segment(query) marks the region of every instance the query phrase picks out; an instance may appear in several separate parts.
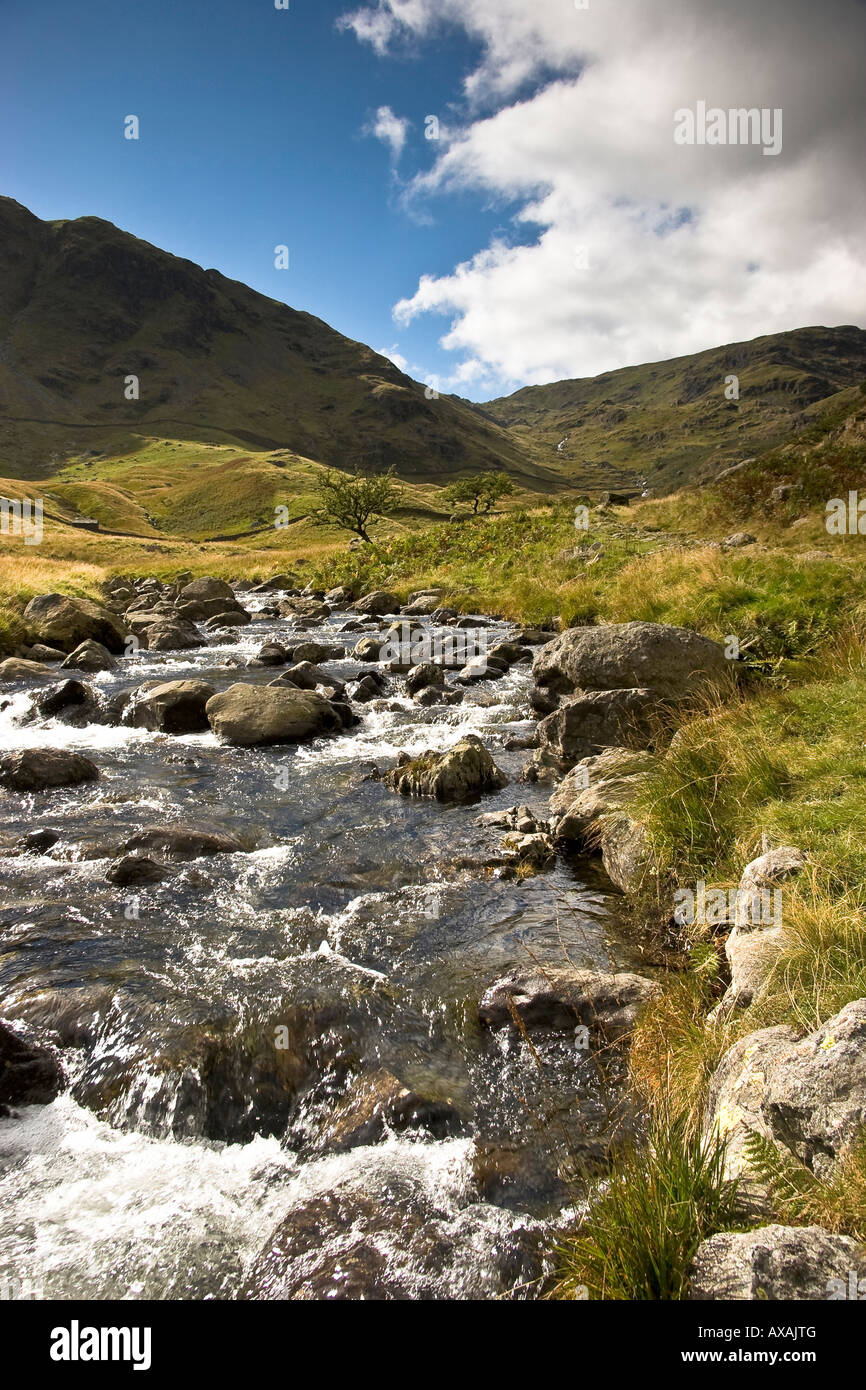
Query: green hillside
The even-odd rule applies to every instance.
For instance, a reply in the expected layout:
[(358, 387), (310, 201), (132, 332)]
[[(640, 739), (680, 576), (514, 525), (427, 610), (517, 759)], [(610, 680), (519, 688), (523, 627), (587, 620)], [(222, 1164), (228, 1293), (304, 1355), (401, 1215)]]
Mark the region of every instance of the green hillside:
[[(851, 326), (835, 328), (813, 327), (718, 348), (690, 356), (606, 373), (601, 376), (529, 387), (480, 407), (484, 417), (508, 429), (541, 465), (556, 469), (573, 483), (590, 487), (649, 487), (661, 492), (710, 479), (726, 467), (774, 448), (808, 420), (808, 411), (818, 403), (866, 380), (866, 331)], [(739, 376), (739, 401), (725, 399), (726, 377)]]
[[(12, 199), (0, 198), (0, 471), (14, 477), (42, 478), (55, 473), (71, 457), (100, 459), (139, 452), (142, 438), (229, 445), (259, 452), (280, 449), (331, 467), (381, 469), (394, 466), (403, 477), (433, 482), (460, 473), (503, 468), (531, 486), (539, 475), (520, 443), (455, 398), (426, 399), (425, 389), (369, 348), (344, 337), (318, 319), (158, 249), (95, 217), (44, 223)], [(125, 399), (125, 378), (134, 373), (140, 380), (140, 399)]]

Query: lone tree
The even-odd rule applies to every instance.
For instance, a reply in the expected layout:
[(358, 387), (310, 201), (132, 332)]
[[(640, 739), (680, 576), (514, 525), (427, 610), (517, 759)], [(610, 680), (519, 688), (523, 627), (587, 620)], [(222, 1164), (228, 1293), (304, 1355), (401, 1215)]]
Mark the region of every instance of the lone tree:
[(391, 470), (382, 474), (345, 473), (328, 471), (316, 481), (315, 491), (321, 504), (317, 518), (323, 523), (332, 523), (355, 534), (368, 543), (372, 543), (367, 528), (373, 516), (384, 516), (393, 511), (399, 503), (403, 491)]
[(471, 478), (458, 481), (447, 488), (444, 495), (446, 500), (451, 503), (471, 505), (473, 514), (489, 512), (493, 505), (499, 498), (513, 494), (516, 490), (513, 483), (504, 472), (484, 472)]

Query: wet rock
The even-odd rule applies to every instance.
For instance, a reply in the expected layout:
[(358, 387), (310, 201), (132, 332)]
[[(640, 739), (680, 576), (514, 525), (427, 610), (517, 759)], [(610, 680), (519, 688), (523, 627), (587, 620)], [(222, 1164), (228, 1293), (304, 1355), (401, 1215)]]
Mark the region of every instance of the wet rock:
[(85, 599), (72, 598), (59, 594), (48, 594), (33, 599), (25, 608), (24, 619), (36, 640), (70, 653), (81, 643), (91, 639), (103, 645), (112, 654), (121, 654), (125, 648), (125, 637), (117, 617), (104, 606)]
[(170, 605), (160, 606), (160, 610), (169, 612), (178, 617), (194, 623), (204, 622), (228, 613), (245, 613), (238, 601), (221, 598), (191, 602), (178, 601), (173, 609)]
[(205, 731), (209, 728), (206, 706), (215, 693), (213, 686), (198, 680), (184, 680), (152, 685), (149, 681), (146, 688), (135, 692), (124, 713), (124, 722), (133, 726), (176, 735)]
[(359, 640), (353, 650), (352, 655), (355, 659), (363, 661), (378, 661), (383, 642), (377, 637), (366, 637)]
[(817, 1226), (790, 1227), (774, 1224), (743, 1233), (727, 1232), (711, 1237), (699, 1246), (692, 1266), (689, 1298), (694, 1301), (754, 1301), (821, 1301), (850, 1297), (850, 1276), (853, 1271), (855, 1290), (859, 1279), (866, 1276), (866, 1249), (851, 1238), (832, 1234)]
[(49, 681), (55, 674), (51, 667), (41, 662), (13, 657), (0, 661), (0, 682), (14, 682), (40, 679)]
[(210, 631), (222, 628), (228, 628), (244, 626), (252, 621), (250, 614), (241, 608), (234, 608), (230, 610), (225, 610), (208, 619), (205, 626)]
[(342, 721), (331, 705), (312, 691), (237, 683), (211, 698), (206, 705), (207, 716), (211, 727), (218, 737), (236, 746), (250, 746), (266, 744), (295, 743), (342, 728)]
[(0, 755), (0, 785), (11, 791), (25, 793), (76, 785), (84, 782), (96, 780), (99, 776), (98, 768), (91, 760), (81, 755), (64, 750), (44, 748), (23, 750)]
[(330, 616), (330, 606), (315, 599), (300, 597), (282, 600), (279, 605), (280, 617), (292, 619), (306, 619), (315, 624), (325, 622)]
[(185, 602), (195, 602), (221, 599), (230, 600), (229, 607), (235, 602), (235, 595), (229, 584), (222, 580), (212, 577), (200, 577), (183, 586), (178, 597)]
[(220, 854), (244, 853), (246, 848), (238, 838), (219, 830), (206, 827), (180, 823), (167, 825), (147, 826), (129, 836), (120, 847), (119, 853), (125, 857), (141, 851), (155, 853), (165, 860), (184, 862)]
[(39, 693), (34, 703), (37, 713), (43, 718), (58, 718), (65, 722), (78, 722), (77, 716), (81, 716), (83, 722), (97, 722), (101, 716), (95, 694), (89, 686), (75, 679), (68, 679)]
[(643, 977), (627, 972), (609, 975), (583, 970), (556, 968), (519, 970), (487, 987), (479, 1006), (479, 1020), (489, 1027), (514, 1026), (514, 1010), (527, 1030), (540, 1029), (571, 1031), (581, 1024), (607, 1041), (618, 1041), (632, 1032), (639, 1010), (658, 993), (658, 986)]
[(424, 687), (415, 694), (415, 701), (421, 707), (431, 707), (445, 703), (454, 703), (454, 696), (462, 697), (462, 692), (445, 692), (443, 685), (430, 685)]
[(93, 673), (114, 669), (117, 663), (107, 649), (98, 642), (89, 640), (80, 644), (62, 663), (62, 669), (73, 669)]
[(468, 735), (444, 754), (428, 751), (414, 759), (402, 754), (397, 767), (386, 774), (385, 781), (390, 787), (404, 795), (431, 797), (441, 801), (459, 802), (471, 799), (485, 792), (498, 790), (507, 784), (507, 778), (496, 765), (488, 751), (476, 736)]
[(309, 1136), (309, 1143), (318, 1152), (343, 1152), (359, 1146), (377, 1143), (389, 1132), (399, 1133), (408, 1130), (424, 1130), (439, 1139), (455, 1132), (460, 1128), (459, 1117), (451, 1102), (423, 1096), (407, 1088), (392, 1074), (385, 1069), (380, 1069), (358, 1079), (345, 1099), (326, 1119), (316, 1134)]
[(431, 615), (432, 621), (439, 624), (450, 623), (458, 617), (458, 611), (452, 607), (447, 606), (443, 606), (435, 609)]
[(324, 594), (324, 601), (333, 606), (343, 606), (352, 602), (353, 598), (353, 592), (348, 586), (336, 586)]
[(438, 1209), (404, 1183), (390, 1185), (386, 1194), (365, 1194), (346, 1183), (327, 1193), (313, 1196), (294, 1208), (270, 1238), (254, 1262), (242, 1297), (259, 1300), (396, 1301), (451, 1298), (471, 1299), (505, 1297), (515, 1285), (533, 1284), (544, 1273), (543, 1236), (538, 1227), (503, 1223), (504, 1212), (477, 1203), (456, 1214)]
[(486, 813), (476, 818), (475, 824), (479, 826), (513, 831), (523, 835), (533, 834), (537, 832), (548, 828), (547, 822), (538, 820), (527, 805), (521, 805), (503, 810)]
[(644, 688), (626, 688), (582, 693), (566, 697), (555, 711), (544, 719), (538, 728), (539, 746), (535, 761), (539, 765), (546, 759), (549, 765), (561, 771), (569, 770), (579, 761), (613, 747), (639, 746), (648, 742), (655, 735), (658, 704), (652, 691)]
[(283, 673), (284, 677), (299, 689), (306, 690), (314, 690), (319, 686), (329, 686), (341, 695), (345, 690), (344, 684), (336, 678), (308, 660), (303, 660), (291, 666)]
[(315, 666), (327, 661), (341, 660), (345, 655), (345, 647), (339, 645), (314, 642), (300, 643), (292, 649), (292, 662), (297, 663), (308, 663)]
[(441, 667), (431, 662), (425, 662), (411, 668), (406, 677), (406, 689), (408, 694), (415, 695), (427, 687), (443, 686), (445, 678)]
[(61, 1066), (53, 1053), (28, 1041), (6, 1024), (0, 1023), (0, 1116), (4, 1107), (12, 1105), (47, 1104), (54, 1100), (65, 1084)]
[(553, 634), (542, 629), (528, 628), (521, 628), (514, 635), (514, 641), (524, 647), (528, 647), (548, 644), (552, 639)]
[(168, 876), (168, 871), (164, 865), (145, 855), (129, 853), (110, 867), (106, 874), (107, 880), (116, 886), (145, 886), (160, 882)]
[(564, 1203), (568, 1196), (567, 1185), (556, 1175), (556, 1166), (547, 1155), (511, 1142), (487, 1142), (475, 1140), (471, 1157), (472, 1175), (482, 1200), (501, 1206), (521, 1209), (538, 1202), (548, 1205), (554, 1202)]
[(784, 939), (783, 927), (774, 910), (773, 890), (800, 872), (808, 862), (806, 856), (795, 847), (783, 847), (760, 856), (745, 868), (739, 884), (734, 928), (729, 935), (725, 947), (731, 970), (731, 983), (719, 1007), (719, 1014), (748, 1005), (765, 982)]
[(46, 828), (26, 833), (17, 843), (15, 847), (21, 853), (44, 854), (61, 840), (60, 833), (52, 829)]
[(394, 594), (387, 591), (372, 591), (360, 599), (354, 606), (356, 611), (373, 616), (380, 616), (390, 613), (396, 613), (400, 608), (399, 600)]
[(260, 664), (271, 667), (283, 666), (288, 664), (292, 658), (289, 649), (276, 642), (269, 642), (264, 644), (256, 654), (255, 661)]
[(357, 680), (349, 683), (347, 693), (350, 699), (357, 702), (366, 703), (381, 696), (382, 688), (370, 673), (364, 675)]
[(181, 650), (206, 646), (206, 641), (194, 623), (181, 619), (164, 619), (151, 623), (138, 635), (141, 646), (151, 652)]
[(486, 654), (489, 660), (503, 663), (506, 667), (532, 660), (532, 654), (528, 647), (514, 641), (502, 641), (493, 645)]
[(528, 833), (507, 835), (504, 842), (507, 859), (511, 865), (522, 865), (537, 869), (543, 869), (552, 864), (555, 858), (555, 849), (553, 841), (549, 835), (539, 830)]
[(458, 673), (456, 679), (460, 684), (467, 685), (474, 684), (481, 681), (500, 679), (508, 670), (507, 663), (498, 660), (485, 653), (473, 657)]
[(687, 629), (645, 622), (631, 623), (569, 629), (539, 651), (532, 666), (536, 684), (560, 696), (582, 692), (649, 689), (657, 699), (680, 699), (707, 685), (724, 681), (730, 671), (722, 646)]

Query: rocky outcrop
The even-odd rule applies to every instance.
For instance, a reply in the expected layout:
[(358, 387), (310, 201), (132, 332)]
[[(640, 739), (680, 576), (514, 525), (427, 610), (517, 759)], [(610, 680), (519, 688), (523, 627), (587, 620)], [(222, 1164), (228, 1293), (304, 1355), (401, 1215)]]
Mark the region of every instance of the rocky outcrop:
[(211, 727), (218, 737), (235, 746), (251, 746), (267, 744), (296, 743), (343, 728), (342, 720), (331, 704), (313, 691), (268, 685), (264, 686), (237, 683), (207, 701), (206, 712)]
[(866, 999), (850, 1003), (818, 1030), (799, 1040), (793, 1029), (785, 1026), (762, 1030), (739, 1041), (725, 1056), (713, 1077), (706, 1114), (706, 1132), (718, 1134), (727, 1144), (726, 1164), (729, 1175), (749, 1175), (746, 1146), (750, 1133), (756, 1133), (791, 1153), (819, 1177), (830, 1178), (838, 1162), (866, 1124)]
[(690, 1299), (696, 1301), (760, 1300), (765, 1301), (823, 1301), (849, 1297), (853, 1274), (854, 1298), (861, 1297), (856, 1291), (858, 1281), (866, 1275), (866, 1249), (850, 1238), (832, 1234), (817, 1226), (791, 1228), (774, 1224), (750, 1232), (719, 1234), (703, 1242), (697, 1250), (690, 1274)]
[(639, 1011), (658, 991), (658, 986), (643, 977), (627, 972), (609, 975), (586, 970), (556, 967), (542, 970), (537, 968), (517, 971), (495, 982), (485, 991), (479, 1006), (479, 1020), (489, 1027), (514, 1026), (514, 1014), (518, 1016), (527, 1030), (544, 1029), (571, 1031), (582, 1025), (606, 1041), (618, 1041), (632, 1032)]
[(460, 802), (469, 800), (486, 792), (499, 789), (507, 784), (507, 779), (479, 739), (473, 735), (467, 735), (451, 749), (443, 753), (428, 751), (416, 758), (401, 754), (396, 768), (386, 774), (385, 781), (390, 787), (404, 795), (434, 798), (441, 801)]
[(11, 791), (22, 793), (35, 792), (62, 787), (72, 786), (95, 780), (99, 777), (98, 768), (88, 757), (64, 750), (46, 748), (42, 749), (28, 749), (0, 755), (0, 785)]
[(81, 643), (91, 640), (99, 643), (115, 656), (125, 650), (124, 632), (116, 616), (107, 607), (85, 599), (72, 598), (62, 594), (48, 594), (32, 599), (25, 609), (24, 619), (34, 639), (71, 654)]
[(305, 1150), (309, 1147), (318, 1152), (344, 1152), (353, 1148), (378, 1142), (389, 1132), (398, 1133), (408, 1130), (424, 1130), (439, 1139), (453, 1133), (459, 1128), (459, 1118), (453, 1104), (447, 1099), (438, 1100), (423, 1096), (407, 1088), (391, 1073), (383, 1068), (358, 1078), (345, 1099), (324, 1120), (316, 1132), (306, 1137)]

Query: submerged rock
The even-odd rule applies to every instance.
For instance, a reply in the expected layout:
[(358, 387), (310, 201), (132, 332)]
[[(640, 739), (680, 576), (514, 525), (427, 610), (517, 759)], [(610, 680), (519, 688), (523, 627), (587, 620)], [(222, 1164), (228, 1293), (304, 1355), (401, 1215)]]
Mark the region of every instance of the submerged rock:
[(609, 1041), (617, 1041), (632, 1031), (639, 1010), (658, 993), (659, 987), (648, 979), (628, 972), (608, 975), (586, 970), (557, 968), (521, 970), (495, 982), (486, 990), (479, 1005), (479, 1020), (490, 1027), (513, 1026), (515, 1013), (527, 1029), (550, 1029), (558, 1031), (572, 1031), (582, 1024)]
[(404, 795), (431, 797), (441, 801), (465, 801), (486, 792), (500, 789), (507, 784), (507, 779), (477, 736), (467, 735), (451, 749), (443, 753), (428, 751), (415, 758), (402, 755), (397, 767), (385, 775), (386, 784)]
[(130, 854), (125, 856), (110, 867), (106, 874), (107, 880), (117, 886), (143, 886), (160, 882), (168, 876), (168, 871), (164, 865), (146, 855)]
[(126, 839), (120, 847), (121, 854), (130, 855), (137, 851), (152, 851), (169, 860), (184, 861), (224, 853), (229, 854), (245, 852), (245, 847), (239, 839), (218, 829), (184, 824), (146, 826)]
[(450, 1101), (429, 1098), (407, 1088), (391, 1073), (383, 1068), (358, 1078), (345, 1100), (324, 1119), (317, 1132), (308, 1137), (308, 1143), (318, 1152), (342, 1152), (359, 1146), (377, 1143), (390, 1131), (398, 1133), (407, 1130), (425, 1130), (438, 1139), (453, 1133), (460, 1128), (459, 1116)]
[(64, 750), (46, 748), (42, 749), (29, 749), (0, 755), (0, 785), (14, 792), (31, 792), (76, 785), (84, 782), (96, 780), (99, 776), (99, 769), (89, 758)]

